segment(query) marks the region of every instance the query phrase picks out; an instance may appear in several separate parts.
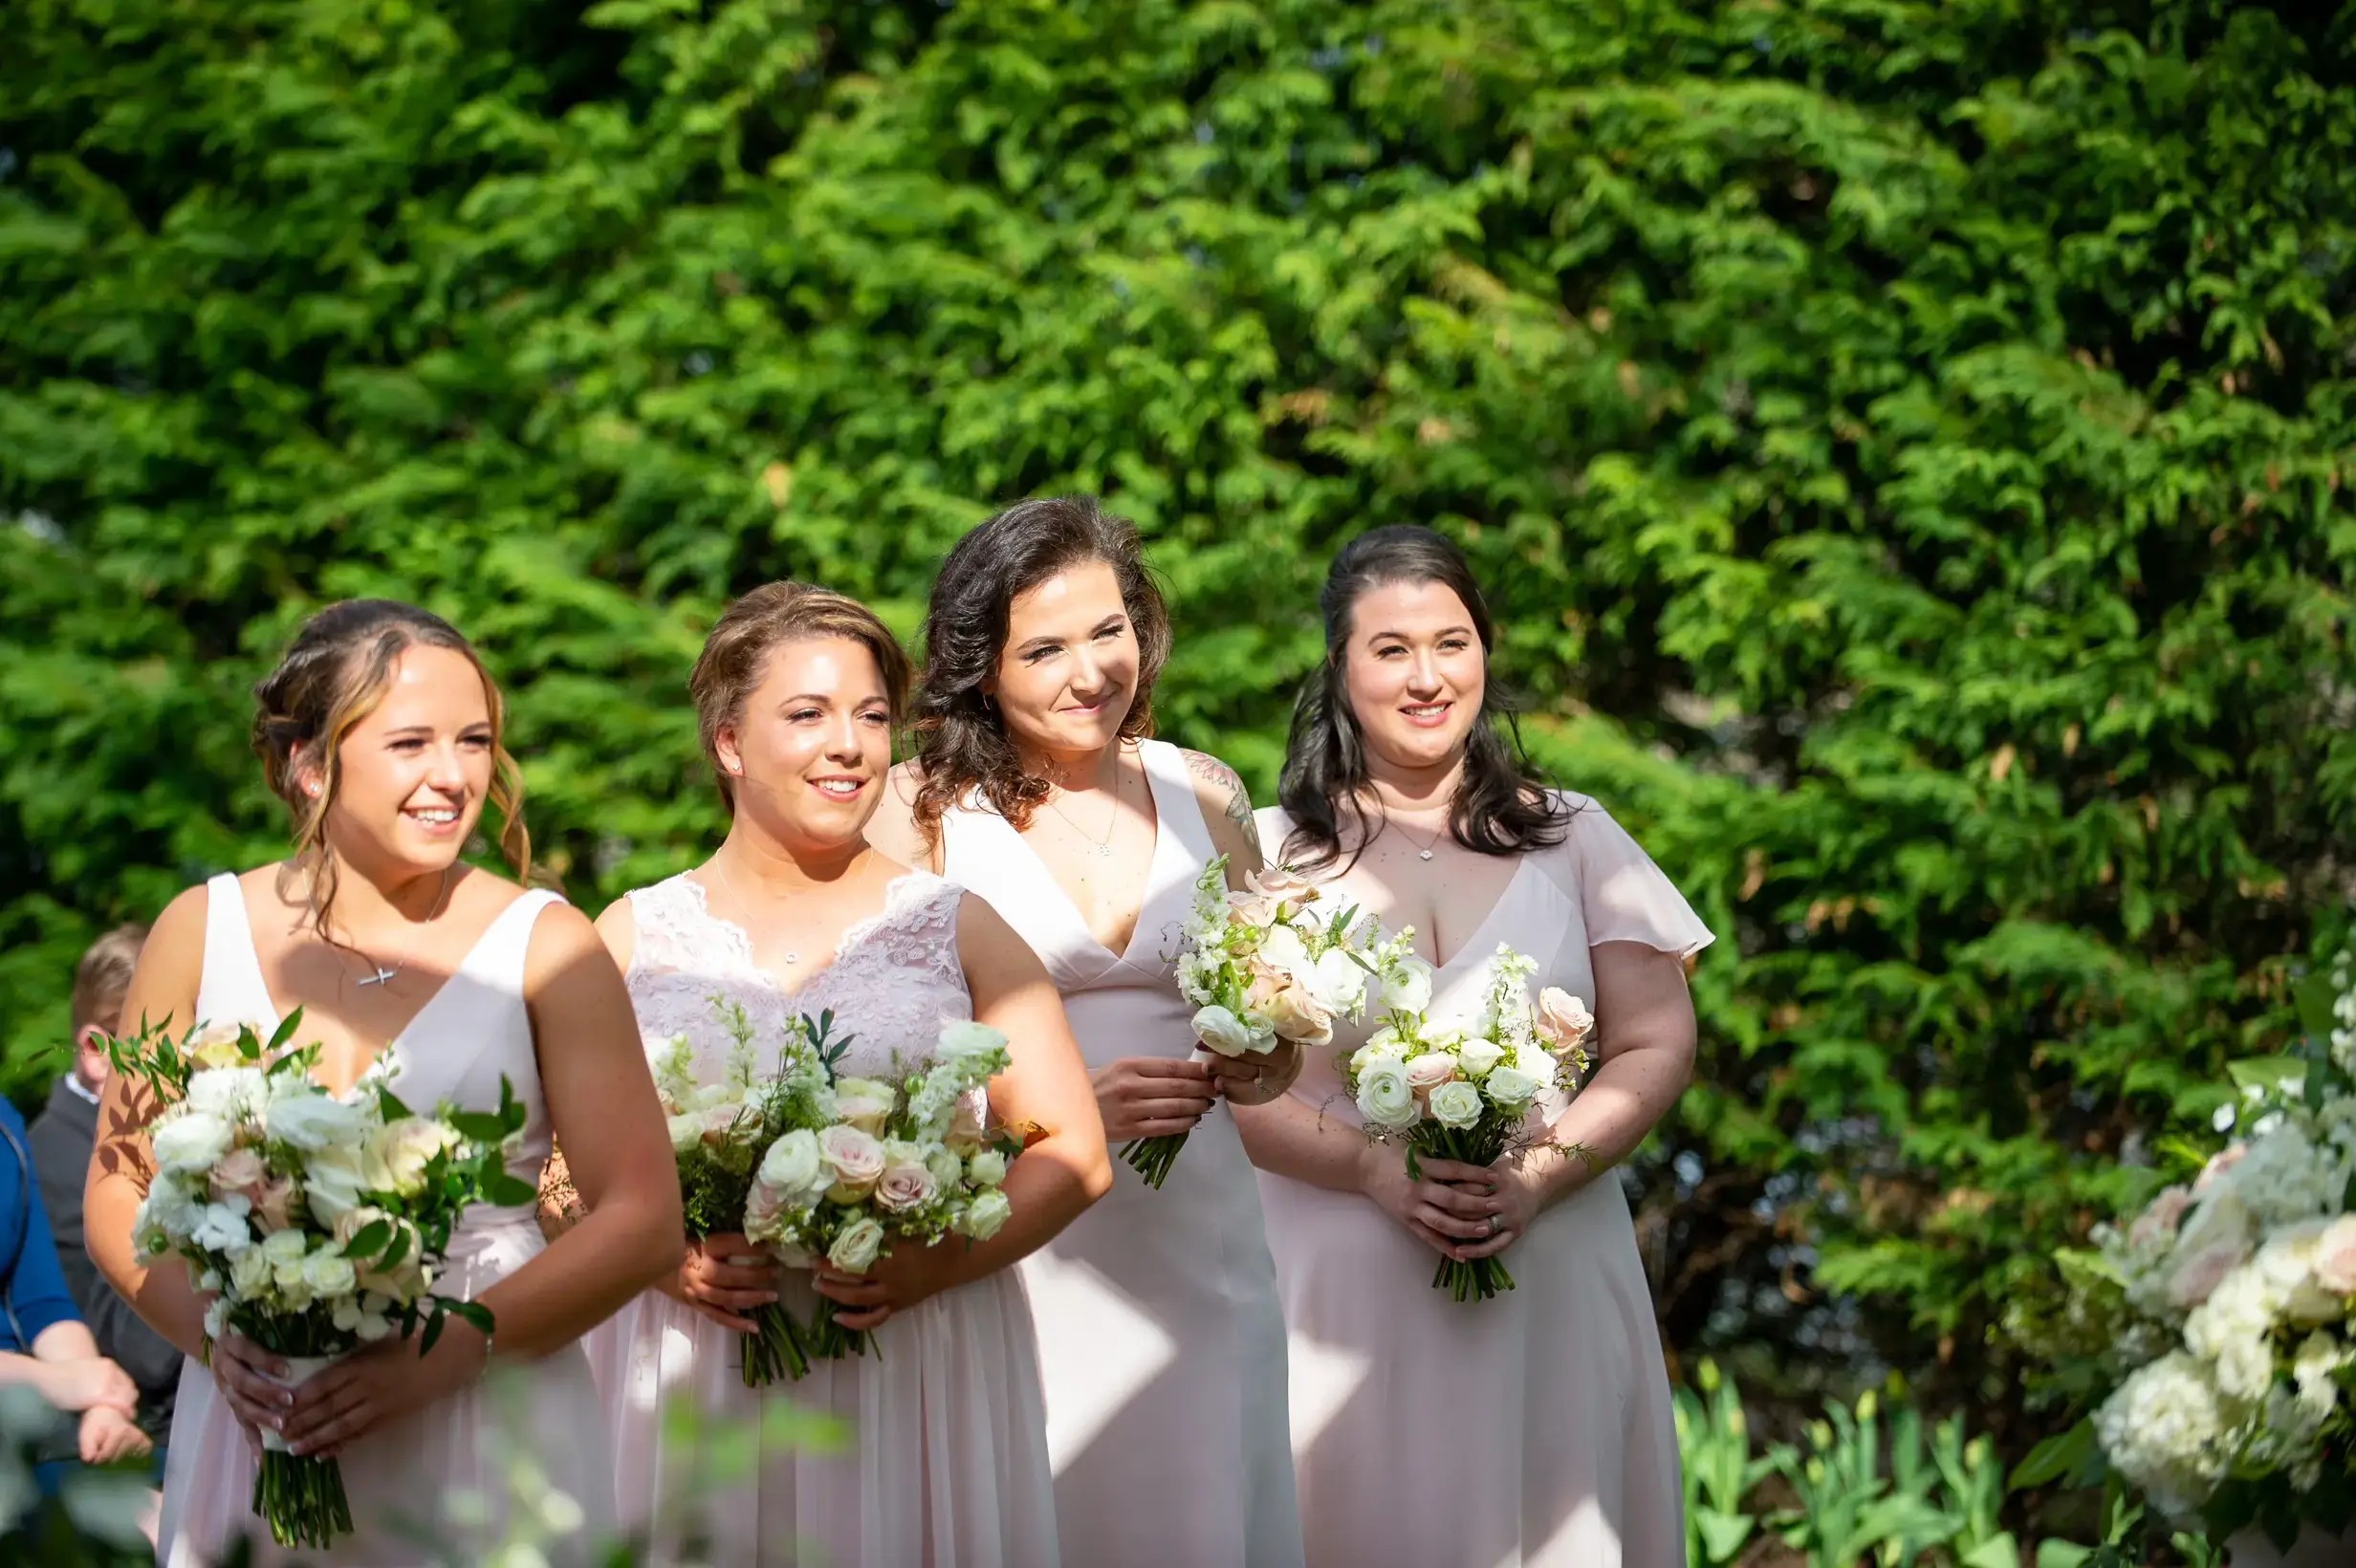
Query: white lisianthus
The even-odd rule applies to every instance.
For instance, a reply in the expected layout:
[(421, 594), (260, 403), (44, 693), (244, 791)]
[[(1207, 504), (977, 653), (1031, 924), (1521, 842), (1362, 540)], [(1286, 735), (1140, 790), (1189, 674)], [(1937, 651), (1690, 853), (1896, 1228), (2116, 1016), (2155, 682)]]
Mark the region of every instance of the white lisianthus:
[(1543, 1086), (1542, 1078), (1510, 1063), (1498, 1065), (1491, 1071), (1481, 1086), (1492, 1102), (1506, 1110), (1516, 1110), (1528, 1106), (1537, 1097)]
[(273, 1080), (271, 1095), (262, 1114), (267, 1134), (273, 1142), (283, 1142), (308, 1154), (343, 1144), (358, 1144), (374, 1119), (366, 1109), (338, 1100), (306, 1080), (281, 1077)]
[(158, 1171), (171, 1175), (190, 1175), (207, 1171), (229, 1150), (234, 1133), (229, 1123), (221, 1117), (191, 1108), (158, 1123), (151, 1137), (151, 1152)]
[(1410, 954), (1403, 957), (1383, 979), (1382, 1006), (1387, 1010), (1420, 1013), (1429, 1007), (1436, 973), (1429, 964), (1419, 957)]
[(1012, 1214), (1011, 1201), (1001, 1189), (992, 1188), (974, 1196), (958, 1217), (955, 1227), (960, 1233), (974, 1241), (986, 1241), (998, 1232)]
[(1366, 1125), (1386, 1130), (1398, 1130), (1413, 1124), (1420, 1117), (1415, 1097), (1400, 1063), (1379, 1058), (1359, 1073), (1356, 1103)]
[(1353, 1016), (1365, 1000), (1370, 977), (1365, 969), (1346, 952), (1336, 948), (1320, 955), (1301, 982), (1321, 1006), (1331, 1013)]
[[(1229, 1009), (1214, 1004), (1201, 1008), (1193, 1014), (1192, 1027), (1198, 1039), (1209, 1049), (1223, 1056), (1241, 1057), (1265, 1048), (1254, 1045), (1259, 1036), (1244, 1020)], [(1273, 1045), (1273, 1030), (1267, 1038)]]
[(835, 1267), (848, 1274), (862, 1274), (873, 1265), (882, 1251), (886, 1238), (884, 1227), (872, 1217), (862, 1216), (844, 1228), (838, 1235), (828, 1252), (828, 1261)]
[(1464, 1040), (1456, 1051), (1456, 1056), (1468, 1076), (1477, 1079), (1491, 1073), (1506, 1056), (1506, 1049), (1485, 1036), (1473, 1036)]
[(1264, 965), (1289, 977), (1304, 976), (1314, 966), (1302, 938), (1289, 926), (1276, 926), (1268, 928), (1263, 934), (1257, 951), (1258, 958)]
[(967, 1163), (967, 1170), (972, 1183), (985, 1187), (994, 1187), (1003, 1184), (1008, 1171), (1008, 1162), (1003, 1154), (993, 1149), (986, 1149), (973, 1155)]
[(1444, 1126), (1453, 1129), (1469, 1128), (1478, 1122), (1484, 1110), (1480, 1090), (1471, 1083), (1460, 1079), (1443, 1083), (1431, 1091), (1427, 1103), (1432, 1118)]
[[(356, 1145), (320, 1148), (305, 1160), (303, 1187), (312, 1214), (322, 1223), (333, 1227), (347, 1212), (360, 1205), (366, 1187), (360, 1152)], [(289, 1230), (284, 1233), (299, 1236), (300, 1232)]]
[(208, 1069), (194, 1074), (189, 1080), (185, 1103), (194, 1110), (230, 1122), (261, 1104), (267, 1092), (267, 1079), (259, 1067), (240, 1065)]

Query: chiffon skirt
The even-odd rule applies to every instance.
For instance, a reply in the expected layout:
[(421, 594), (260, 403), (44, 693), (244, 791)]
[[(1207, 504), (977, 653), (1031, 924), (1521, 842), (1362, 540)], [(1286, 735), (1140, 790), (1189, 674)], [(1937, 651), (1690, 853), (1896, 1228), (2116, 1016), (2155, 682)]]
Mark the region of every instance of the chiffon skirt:
[(1462, 1302), (1429, 1285), (1439, 1256), (1364, 1198), (1261, 1172), (1263, 1203), (1289, 1334), (1292, 1432), (1309, 1568), (1684, 1568), (1679, 1464), (1665, 1365), (1628, 1209), (1617, 1180), (1607, 1174), (1546, 1212), (1502, 1257), (1518, 1287), (1490, 1300)]
[[(356, 1529), (324, 1550), (280, 1550), (250, 1509), (257, 1462), (208, 1369), (192, 1360), (184, 1365), (167, 1451), (158, 1554), (164, 1568), (209, 1568), (225, 1559), (241, 1538), (252, 1540), (255, 1564), (305, 1563), (317, 1568), (414, 1568), (455, 1560), (482, 1560), (496, 1542), (532, 1543), (553, 1563), (588, 1563), (613, 1533), (612, 1472), (600, 1405), (586, 1356), (578, 1343), (529, 1363), (500, 1366), (490, 1378), (360, 1438), (338, 1457)], [(470, 1298), (529, 1260), (544, 1244), (529, 1210), (470, 1217), (455, 1238), (441, 1290)]]
[[(809, 1376), (753, 1391), (741, 1383), (741, 1337), (660, 1292), (645, 1292), (587, 1339), (612, 1434), (621, 1519), (652, 1564), (695, 1561), (751, 1568), (820, 1563), (836, 1568), (1053, 1568), (1058, 1562), (1052, 1481), (1033, 1322), (1018, 1276), (1010, 1270), (930, 1298), (883, 1324), (867, 1356), (813, 1361)], [(802, 1275), (789, 1275), (785, 1304), (806, 1318), (818, 1301)], [(806, 1416), (833, 1417), (840, 1441), (829, 1449)]]

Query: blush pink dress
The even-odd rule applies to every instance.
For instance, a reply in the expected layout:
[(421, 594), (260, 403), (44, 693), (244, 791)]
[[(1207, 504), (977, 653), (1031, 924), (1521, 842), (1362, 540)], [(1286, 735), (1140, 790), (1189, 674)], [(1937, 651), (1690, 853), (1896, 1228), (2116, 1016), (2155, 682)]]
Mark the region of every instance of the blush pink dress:
[[(1060, 1537), (1067, 1562), (1160, 1568), (1292, 1568), (1301, 1562), (1301, 1538), (1287, 1448), (1284, 1330), (1255, 1182), (1231, 1116), (1222, 1103), (1199, 1122), (1162, 1190), (1153, 1190), (1116, 1158), (1114, 1189), (1022, 1265), (1039, 1332)], [(1044, 863), (1002, 817), (974, 808), (944, 814), (944, 874), (986, 899), (1035, 949), (1061, 993), (1073, 1032), (1091, 1070), (1126, 1056), (1190, 1055), (1192, 1007), (1177, 993), (1173, 962), (1193, 885), (1214, 851), (1183, 756), (1165, 742), (1141, 744), (1158, 823), (1142, 912), (1126, 950), (1116, 955), (1100, 944)]]
[[(1427, 1568), (1681, 1568), (1685, 1561), (1678, 1450), (1655, 1316), (1620, 1179), (1607, 1171), (1543, 1213), (1503, 1257), (1518, 1287), (1488, 1301), (1461, 1302), (1430, 1285), (1438, 1255), (1366, 1198), (1262, 1171), (1259, 1178), (1290, 1339), (1292, 1434), (1311, 1568), (1394, 1562)], [(1523, 856), (1489, 915), (1437, 972), (1432, 1008), (1441, 1018), (1477, 1013), (1500, 943), (1537, 962), (1532, 987), (1554, 985), (1593, 1005), (1592, 945), (1624, 940), (1688, 956), (1713, 939), (1671, 883), (1599, 804), (1564, 794), (1575, 814), (1563, 843)], [(1361, 1125), (1339, 1071), (1366, 1030), (1338, 1024), (1333, 1051), (1313, 1054), (1291, 1093), (1327, 1117)], [(1336, 882), (1342, 897), (1385, 919), (1382, 890), (1353, 873)], [(1279, 808), (1258, 814), (1264, 855), (1279, 860), (1292, 821)], [(1551, 1122), (1564, 1106), (1552, 1098), (1536, 1113)]]
[[(504, 1538), (514, 1501), (549, 1503), (579, 1524), (541, 1547), (552, 1561), (586, 1563), (613, 1533), (612, 1480), (596, 1389), (578, 1343), (524, 1364), (501, 1364), (491, 1378), (360, 1438), (338, 1457), (356, 1531), (323, 1551), (280, 1552), (249, 1508), (256, 1464), (208, 1369), (192, 1360), (184, 1366), (167, 1452), (158, 1552), (166, 1568), (206, 1568), (224, 1560), (241, 1535), (253, 1538), (257, 1563), (377, 1568), (479, 1559), (488, 1543)], [(496, 1108), (503, 1075), (528, 1111), (526, 1124), (509, 1157), (510, 1173), (534, 1184), (552, 1144), (524, 991), (525, 960), (535, 918), (558, 896), (527, 891), (492, 921), (459, 967), (385, 1050), (390, 1087), (413, 1107)], [(238, 879), (226, 873), (208, 882), (206, 940), (196, 1012), (200, 1020), (252, 1024), (266, 1036), (277, 1027)], [(471, 1298), (530, 1260), (544, 1247), (533, 1207), (469, 1209), (453, 1237), (441, 1291)]]
[[(648, 1290), (589, 1337), (590, 1355), (608, 1411), (622, 1519), (653, 1563), (702, 1562), (736, 1568), (824, 1562), (830, 1568), (1055, 1568), (1058, 1557), (1038, 1367), (1029, 1308), (1019, 1276), (1010, 1270), (930, 1297), (882, 1325), (869, 1357), (814, 1361), (809, 1376), (755, 1391), (741, 1383), (741, 1337), (665, 1294)], [(732, 1043), (714, 1002), (742, 1005), (768, 1067), (794, 1016), (834, 1012), (834, 1037), (851, 1036), (843, 1073), (885, 1077), (895, 1051), (909, 1058), (929, 1052), (943, 1021), (972, 1016), (956, 941), (960, 889), (922, 871), (893, 881), (881, 912), (843, 930), (833, 961), (789, 992), (755, 963), (743, 928), (709, 912), (701, 885), (684, 875), (629, 894), (637, 939), (625, 980), (650, 1051), (685, 1034), (704, 1080), (717, 1081)], [(849, 1428), (845, 1449), (820, 1453), (775, 1421), (799, 1409), (836, 1416)], [(787, 1274), (786, 1303), (806, 1321), (818, 1303), (805, 1272)], [(664, 1422), (664, 1410), (684, 1401), (709, 1424), (700, 1442)]]

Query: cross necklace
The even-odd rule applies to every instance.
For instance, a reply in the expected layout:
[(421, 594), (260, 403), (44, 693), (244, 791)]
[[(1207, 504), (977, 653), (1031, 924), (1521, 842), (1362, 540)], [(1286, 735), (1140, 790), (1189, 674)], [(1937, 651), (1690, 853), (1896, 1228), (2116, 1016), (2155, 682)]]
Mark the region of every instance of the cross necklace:
[[(356, 988), (385, 985), (404, 969), (407, 962), (405, 954), (387, 969), (372, 956), (354, 947), (355, 951), (371, 966), (373, 972), (354, 981)], [(447, 902), (456, 865), (454, 860), (445, 871), (435, 904), (425, 918), (427, 924), (440, 916)]]

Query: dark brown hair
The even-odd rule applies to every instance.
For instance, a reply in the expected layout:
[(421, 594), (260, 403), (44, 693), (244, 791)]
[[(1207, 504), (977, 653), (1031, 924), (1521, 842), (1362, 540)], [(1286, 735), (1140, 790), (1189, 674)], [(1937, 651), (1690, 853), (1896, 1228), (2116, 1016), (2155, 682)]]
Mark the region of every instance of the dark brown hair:
[[(487, 797), (502, 816), (501, 851), (519, 880), (530, 874), (530, 841), (524, 815), (521, 772), (504, 746), (504, 697), (470, 643), (450, 623), (414, 605), (389, 599), (338, 600), (307, 619), (275, 669), (253, 688), (257, 708), (251, 738), (270, 787), (288, 805), (295, 823), (295, 861), (312, 871), (306, 895), (316, 931), (327, 938), (326, 916), (338, 882), (334, 860), (324, 852), (324, 825), (339, 786), (339, 748), (346, 734), (381, 702), (400, 656), (414, 645), (445, 648), (464, 656), (481, 676), (491, 730), (493, 768)], [(316, 768), (322, 786), (315, 796), (304, 792), (301, 776)]]
[(103, 934), (85, 951), (77, 963), (71, 993), (71, 1028), (77, 1040), (85, 1029), (119, 1014), (149, 928), (143, 923), (126, 923)]
[(717, 748), (718, 730), (740, 718), (745, 702), (761, 682), (770, 653), (784, 643), (806, 639), (843, 638), (862, 644), (874, 659), (883, 679), (890, 716), (896, 729), (905, 704), (912, 664), (895, 637), (867, 605), (829, 589), (783, 579), (755, 588), (731, 603), (713, 626), (689, 679), (689, 689), (698, 713), (699, 738), (725, 803), (733, 814), (733, 781), (720, 765)]
[[(1394, 583), (1435, 583), (1452, 591), (1465, 606), (1488, 660), (1494, 658), (1493, 622), (1462, 553), (1445, 536), (1420, 526), (1395, 525), (1372, 530), (1351, 540), (1337, 555), (1319, 597), (1327, 651), (1321, 666), (1305, 681), (1297, 701), (1278, 797), (1294, 823), (1282, 858), (1304, 870), (1321, 870), (1341, 857), (1343, 819), (1360, 830), (1352, 864), (1382, 823), (1368, 820), (1360, 797), (1368, 780), (1363, 733), (1347, 700), (1343, 670), (1356, 603), (1373, 588)], [(1486, 855), (1510, 855), (1560, 842), (1567, 834), (1570, 811), (1544, 785), (1522, 749), (1512, 703), (1492, 666), (1486, 676), (1481, 708), (1468, 735), (1462, 778), (1451, 807), (1450, 834), (1462, 846)]]
[(1100, 561), (1113, 570), (1141, 655), (1137, 686), (1119, 732), (1126, 740), (1153, 733), (1150, 694), (1171, 648), (1166, 602), (1145, 568), (1135, 524), (1105, 512), (1093, 495), (1029, 499), (1008, 508), (966, 534), (944, 562), (933, 585), (926, 625), (926, 657), (913, 727), (922, 777), (914, 807), (915, 820), (928, 838), (936, 834), (942, 814), (974, 793), (1019, 830), (1049, 794), (1049, 781), (1027, 773), (1000, 715), (983, 692), (1005, 648), (1013, 599), (1074, 566)]

